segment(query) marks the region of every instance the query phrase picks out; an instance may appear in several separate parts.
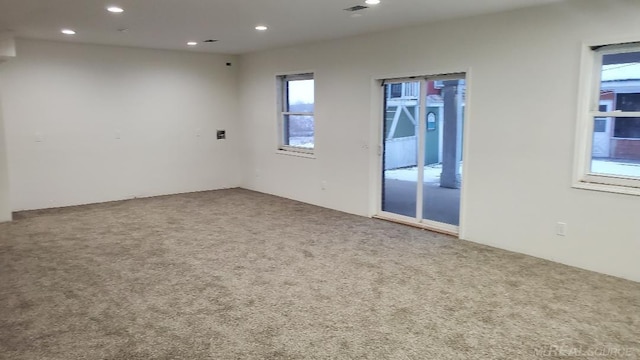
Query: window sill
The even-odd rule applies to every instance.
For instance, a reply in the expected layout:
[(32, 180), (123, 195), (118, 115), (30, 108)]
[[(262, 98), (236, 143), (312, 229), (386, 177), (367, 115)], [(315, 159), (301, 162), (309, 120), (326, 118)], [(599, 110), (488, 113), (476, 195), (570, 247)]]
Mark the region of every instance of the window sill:
[(316, 159), (316, 157), (314, 153), (289, 150), (280, 149), (276, 151), (276, 154), (303, 158)]
[(617, 185), (608, 184), (592, 183), (588, 182), (578, 181), (573, 184), (572, 187), (577, 189), (581, 189), (595, 191), (614, 193), (630, 195), (640, 196), (640, 188), (636, 187), (623, 186)]

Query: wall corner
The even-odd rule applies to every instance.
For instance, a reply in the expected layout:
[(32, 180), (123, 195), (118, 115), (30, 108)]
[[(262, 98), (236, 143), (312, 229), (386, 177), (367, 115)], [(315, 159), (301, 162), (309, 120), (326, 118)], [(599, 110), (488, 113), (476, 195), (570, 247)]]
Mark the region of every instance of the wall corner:
[[(7, 222), (12, 220), (12, 216), (10, 200), (8, 156), (7, 155), (7, 147), (2, 107), (1, 94), (0, 95), (0, 222)], [(9, 32), (0, 32), (0, 67), (2, 63), (8, 60), (16, 57), (16, 51), (15, 40), (13, 34)]]

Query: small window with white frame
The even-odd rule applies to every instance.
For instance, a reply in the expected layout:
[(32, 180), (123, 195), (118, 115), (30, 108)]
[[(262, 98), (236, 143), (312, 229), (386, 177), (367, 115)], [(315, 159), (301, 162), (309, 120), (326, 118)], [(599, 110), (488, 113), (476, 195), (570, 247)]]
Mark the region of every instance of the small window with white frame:
[(306, 74), (284, 75), (278, 76), (279, 98), (279, 114), (278, 118), (279, 138), (278, 150), (299, 152), (312, 154), (315, 146), (315, 119), (314, 112), (315, 108), (314, 93), (314, 76), (311, 72)]
[(574, 187), (640, 195), (640, 41), (635, 43), (609, 44), (585, 46), (583, 53), (579, 106), (578, 131)]

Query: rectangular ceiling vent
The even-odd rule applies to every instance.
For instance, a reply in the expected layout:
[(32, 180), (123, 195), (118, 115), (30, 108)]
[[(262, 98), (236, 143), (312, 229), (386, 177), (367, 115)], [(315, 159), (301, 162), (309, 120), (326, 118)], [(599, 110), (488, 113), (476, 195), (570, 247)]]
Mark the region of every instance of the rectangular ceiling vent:
[(366, 9), (368, 8), (368, 6), (358, 5), (344, 9), (344, 10), (350, 12), (354, 12)]

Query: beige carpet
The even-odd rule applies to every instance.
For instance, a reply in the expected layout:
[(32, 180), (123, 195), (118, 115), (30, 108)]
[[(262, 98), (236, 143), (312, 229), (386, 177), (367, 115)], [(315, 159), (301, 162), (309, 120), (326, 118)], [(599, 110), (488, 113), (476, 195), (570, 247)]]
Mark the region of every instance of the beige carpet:
[(395, 224), (355, 216), (239, 189), (181, 195), (17, 214), (15, 222), (0, 225), (0, 359), (536, 359), (557, 357), (573, 350), (574, 358), (640, 358), (640, 284), (482, 246)]

